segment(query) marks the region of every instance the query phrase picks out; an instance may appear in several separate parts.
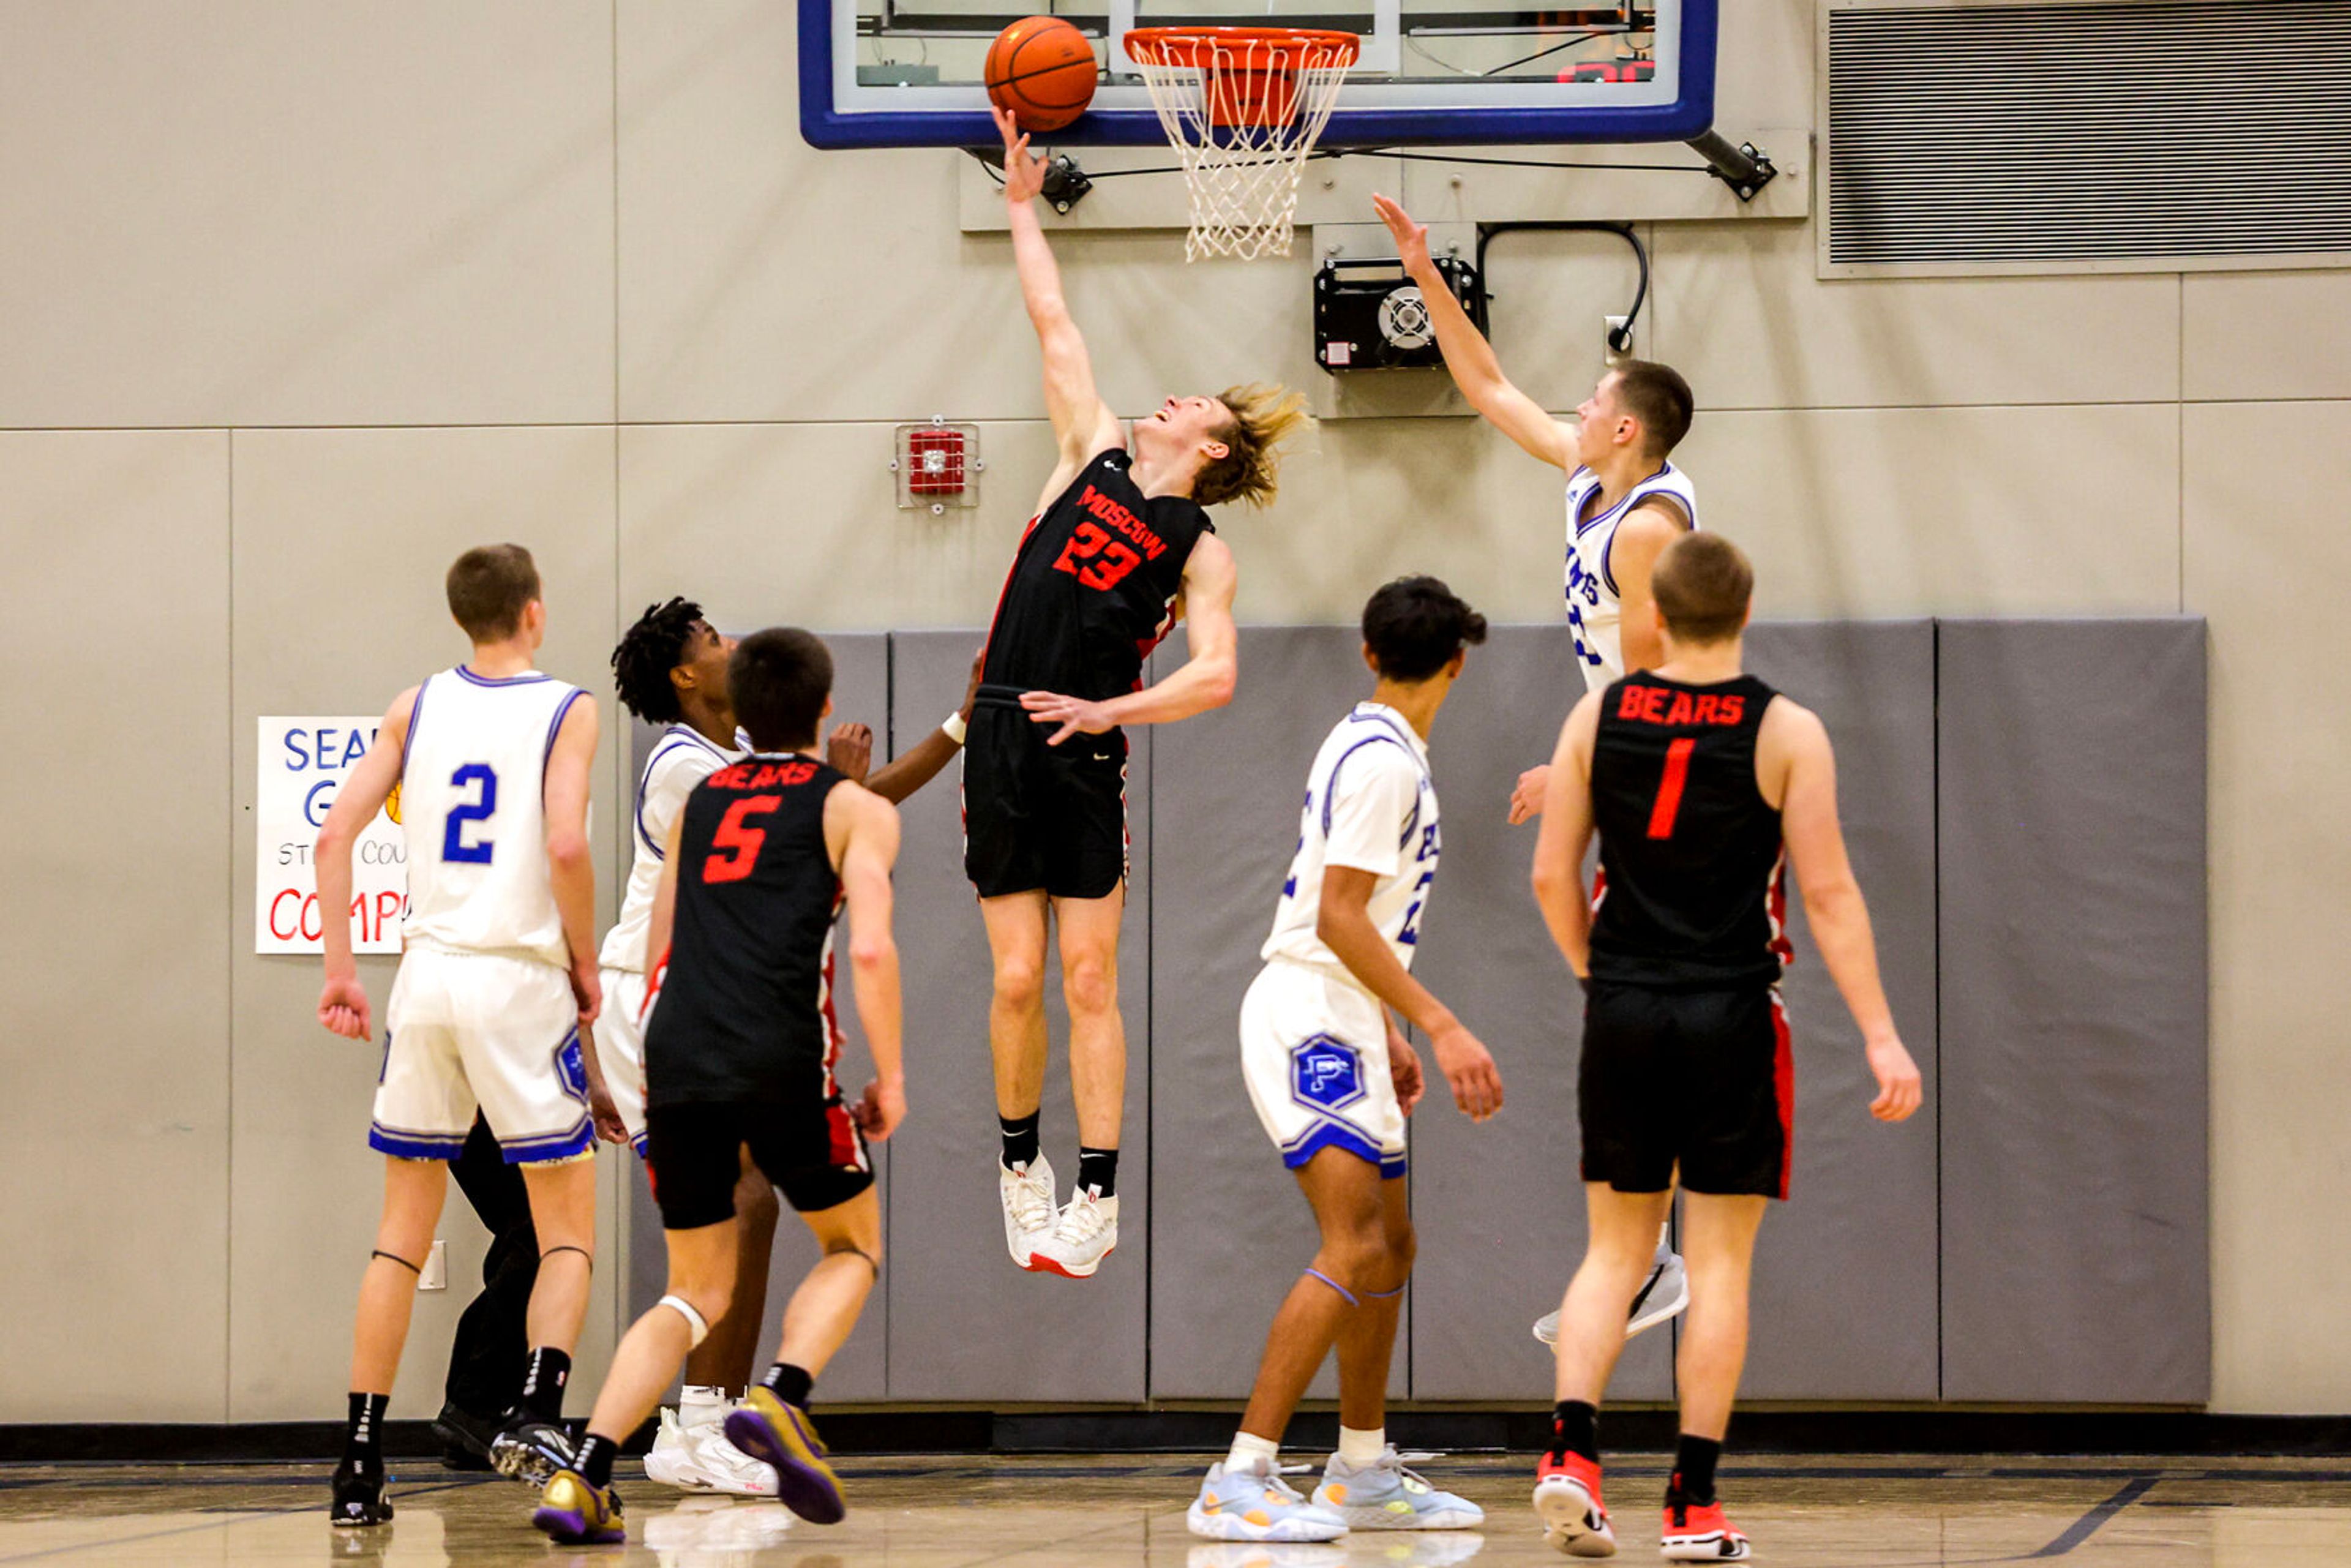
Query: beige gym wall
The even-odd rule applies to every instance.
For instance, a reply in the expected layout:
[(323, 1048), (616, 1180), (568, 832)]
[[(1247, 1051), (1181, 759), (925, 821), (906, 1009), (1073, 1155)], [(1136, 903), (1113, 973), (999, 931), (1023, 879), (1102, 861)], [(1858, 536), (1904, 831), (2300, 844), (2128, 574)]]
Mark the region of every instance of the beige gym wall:
[[(6, 1204), (0, 1420), (171, 1419), (329, 1418), (338, 1411), (350, 1300), (373, 1224), (377, 1165), (362, 1143), (374, 1055), (314, 1026), (315, 966), (249, 952), (255, 716), (370, 710), (462, 649), (436, 609), (438, 573), (463, 543), (520, 538), (547, 568), (554, 623), (545, 665), (599, 690), (611, 636), (650, 598), (697, 591), (731, 624), (767, 615), (861, 629), (978, 623), (1050, 460), (1034, 358), (1003, 239), (958, 230), (956, 154), (812, 152), (798, 140), (788, 0), (0, 0), (0, 531), (13, 574), (6, 845), (7, 1064), (20, 1129), (0, 1150)], [(2334, 810), (2351, 751), (2336, 686), (2351, 632), (2324, 598), (2351, 570), (2340, 517), (2351, 461), (2351, 272), (1818, 282), (1809, 224), (1649, 225), (1656, 275), (1641, 349), (1689, 372), (1703, 407), (1686, 455), (1715, 525), (1757, 553), (1767, 615), (2199, 613), (2211, 620), (2215, 1405), (2256, 1413), (2351, 1408), (2335, 1304), (2351, 1288), (2331, 1218), (2351, 1187), (2338, 1123), (2351, 1069), (2334, 1040), (2351, 983), (2328, 950), (2351, 881)], [(1277, 507), (1223, 519), (1245, 565), (1241, 613), (1259, 622), (1347, 619), (1370, 584), (1405, 568), (1437, 570), (1500, 620), (1557, 613), (1557, 481), (1470, 419), (1331, 420), (1289, 466)], [(1310, 259), (1187, 267), (1169, 232), (1072, 236), (1060, 253), (1108, 396), (1122, 410), (1259, 375), (1310, 383)], [(1606, 236), (1529, 235), (1494, 247), (1495, 332), (1505, 364), (1551, 406), (1572, 408), (1599, 369), (1599, 318), (1629, 297), (1631, 260)], [(1727, 129), (1810, 121), (1813, 0), (1728, 4), (1720, 119)], [(983, 422), (984, 506), (942, 518), (890, 505), (889, 424), (936, 415)], [(479, 1232), (456, 1206), (450, 1296), (427, 1299), (395, 1410), (428, 1414)], [(608, 895), (624, 854), (626, 774), (609, 739), (597, 820)], [(120, 1344), (162, 1348), (126, 1386)], [(602, 1343), (619, 1269), (600, 1260)]]

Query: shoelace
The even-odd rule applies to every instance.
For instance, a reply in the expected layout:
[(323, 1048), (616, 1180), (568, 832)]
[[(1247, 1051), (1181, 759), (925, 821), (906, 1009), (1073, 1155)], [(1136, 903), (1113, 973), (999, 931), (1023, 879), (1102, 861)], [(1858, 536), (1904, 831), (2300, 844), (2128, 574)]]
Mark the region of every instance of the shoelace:
[(1012, 1201), (1015, 1222), (1021, 1229), (1031, 1231), (1049, 1228), (1054, 1224), (1055, 1213), (1051, 1194), (1024, 1174), (1016, 1180)]
[(1098, 1203), (1073, 1200), (1061, 1214), (1055, 1231), (1057, 1240), (1073, 1244), (1091, 1240), (1102, 1230), (1108, 1222), (1106, 1214)]

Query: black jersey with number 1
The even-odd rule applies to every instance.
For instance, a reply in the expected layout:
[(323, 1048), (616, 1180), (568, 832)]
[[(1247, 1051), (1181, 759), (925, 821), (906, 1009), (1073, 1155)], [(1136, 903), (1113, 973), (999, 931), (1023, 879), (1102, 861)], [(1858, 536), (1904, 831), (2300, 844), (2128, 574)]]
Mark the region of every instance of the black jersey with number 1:
[(1601, 882), (1592, 940), (1593, 980), (1668, 989), (1731, 988), (1776, 981), (1790, 954), (1783, 932), (1782, 813), (1763, 799), (1756, 779), (1756, 737), (1774, 690), (1751, 675), (1704, 685), (1684, 685), (1643, 672), (1611, 685), (1603, 695), (1591, 768), (1593, 815), (1601, 843)]
[(825, 800), (845, 777), (823, 762), (798, 754), (756, 754), (710, 775), (690, 795), (681, 814), (671, 944), (647, 1026), (644, 1048), (648, 1106), (729, 1102), (795, 1103), (834, 1093), (832, 1072), (840, 1038), (831, 1001), (833, 932), (843, 893), (824, 837)]
[(1047, 691), (1100, 702), (1137, 689), (1144, 660), (1168, 629), (1186, 564), (1198, 538), (1215, 529), (1204, 509), (1186, 497), (1146, 497), (1132, 476), (1130, 453), (1113, 448), (1094, 457), (1030, 524), (1008, 577), (988, 637), (982, 678), (987, 687)]

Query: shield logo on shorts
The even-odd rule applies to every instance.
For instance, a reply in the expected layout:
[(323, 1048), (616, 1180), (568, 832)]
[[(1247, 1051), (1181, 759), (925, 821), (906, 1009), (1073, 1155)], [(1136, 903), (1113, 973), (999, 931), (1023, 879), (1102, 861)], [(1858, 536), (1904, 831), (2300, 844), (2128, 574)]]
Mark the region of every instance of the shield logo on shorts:
[(1334, 1112), (1364, 1097), (1365, 1092), (1362, 1057), (1357, 1048), (1326, 1035), (1313, 1036), (1292, 1051), (1292, 1093), (1301, 1103)]

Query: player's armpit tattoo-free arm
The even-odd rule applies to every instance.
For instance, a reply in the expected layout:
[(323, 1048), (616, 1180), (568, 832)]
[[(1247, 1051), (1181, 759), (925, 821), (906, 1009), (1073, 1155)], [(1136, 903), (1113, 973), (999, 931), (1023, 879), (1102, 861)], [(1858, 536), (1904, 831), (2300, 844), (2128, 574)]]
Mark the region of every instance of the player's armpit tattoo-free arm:
[(594, 938), (595, 902), (594, 873), (587, 831), (587, 816), (599, 722), (594, 698), (583, 694), (573, 700), (559, 727), (548, 759), (544, 788), (546, 841), (551, 883), (569, 952), (572, 984), (580, 1003), (580, 1022), (593, 1023), (601, 993)]
[(1550, 767), (1547, 796), (1531, 872), (1533, 891), (1555, 945), (1579, 978), (1589, 975), (1591, 914), (1581, 875), (1583, 860), (1593, 830), (1590, 792), (1590, 765), (1598, 716), (1598, 695), (1587, 693), (1566, 719)]
[(312, 852), (321, 916), (325, 981), (317, 1014), (322, 1026), (348, 1039), (368, 1039), (371, 1033), (370, 1005), (357, 976), (350, 927), (352, 884), (351, 857), (356, 839), (382, 807), (400, 778), (408, 727), (418, 690), (403, 691), (391, 706), (371, 747), (346, 778), (322, 825)]
[[(964, 743), (941, 727), (915, 744), (909, 751), (862, 781), (866, 788), (893, 804), (902, 803), (943, 770), (959, 754)], [(981, 676), (984, 650), (972, 660), (967, 689), (955, 717), (967, 726), (971, 717)]]
[(1573, 467), (1573, 449), (1561, 423), (1508, 380), (1489, 340), (1479, 331), (1428, 255), (1426, 225), (1417, 224), (1395, 201), (1374, 194), (1374, 204), (1397, 243), (1404, 266), (1422, 293), (1447, 368), (1467, 401), (1485, 418), (1532, 456), (1558, 467)]
[(664, 835), (663, 868), (649, 916), (645, 965), (649, 978), (657, 978), (667, 961), (673, 933), (684, 814), (682, 810)]
[(1625, 671), (1654, 670), (1664, 661), (1664, 649), (1652, 612), (1654, 602), (1651, 581), (1656, 562), (1665, 549), (1685, 531), (1676, 514), (1662, 507), (1645, 504), (1633, 511), (1622, 521), (1607, 549), (1609, 572), (1619, 589), (1621, 643)]
[(846, 831), (839, 869), (850, 920), (852, 975), (859, 1016), (876, 1070), (876, 1081), (858, 1107), (858, 1122), (871, 1139), (886, 1138), (904, 1114), (900, 963), (893, 932), (892, 872), (898, 851), (900, 827), (895, 807), (853, 786), (837, 786), (827, 802), (828, 820), (840, 809)]

